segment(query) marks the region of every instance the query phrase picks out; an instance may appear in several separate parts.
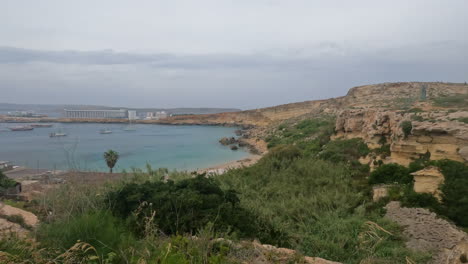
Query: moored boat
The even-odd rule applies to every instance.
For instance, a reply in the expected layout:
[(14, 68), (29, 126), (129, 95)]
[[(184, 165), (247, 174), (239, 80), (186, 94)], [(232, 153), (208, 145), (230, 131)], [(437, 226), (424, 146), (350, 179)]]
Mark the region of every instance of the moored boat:
[(102, 131), (101, 129), (99, 133), (102, 134), (110, 134), (113, 132), (111, 130), (107, 129), (102, 129)]
[(31, 124), (30, 126), (34, 128), (42, 128), (51, 127), (54, 125), (50, 124)]
[(10, 127), (9, 129), (12, 131), (29, 131), (34, 129), (33, 127), (29, 126), (18, 126), (14, 127)]
[(49, 136), (50, 137), (63, 137), (68, 135), (66, 133), (58, 132), (52, 132), (54, 133), (50, 133)]

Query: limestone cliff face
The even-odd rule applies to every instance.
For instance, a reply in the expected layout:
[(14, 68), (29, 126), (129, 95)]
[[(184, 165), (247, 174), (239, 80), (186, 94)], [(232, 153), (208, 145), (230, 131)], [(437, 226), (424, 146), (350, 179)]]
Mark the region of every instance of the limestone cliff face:
[[(354, 138), (356, 137), (363, 138), (370, 148), (375, 148), (380, 147), (383, 142), (390, 144), (391, 156), (384, 162), (392, 162), (407, 165), (413, 160), (418, 158), (428, 152), (431, 154), (431, 159), (437, 160), (446, 158), (462, 162), (468, 162), (468, 156), (466, 155), (468, 148), (468, 124), (454, 120), (449, 119), (450, 114), (448, 112), (426, 113), (418, 115), (422, 117), (433, 115), (441, 116), (438, 120), (418, 121), (411, 120), (415, 114), (398, 111), (375, 109), (364, 109), (356, 110), (352, 109), (350, 110), (343, 110), (338, 116), (336, 122), (336, 134), (334, 137)], [(412, 125), (412, 129), (411, 134), (405, 136), (401, 128), (402, 121), (409, 121)], [(458, 112), (468, 117), (468, 112)]]
[[(431, 159), (450, 159), (462, 162), (468, 162), (468, 124), (464, 121), (468, 119), (468, 86), (463, 84), (425, 83), (389, 83), (356, 87), (351, 89), (343, 101), (344, 108), (338, 113), (336, 123), (336, 134), (334, 138), (342, 137), (347, 138), (363, 138), (370, 148), (378, 148), (385, 142), (390, 145), (391, 155), (383, 162), (394, 162), (405, 165), (430, 151)], [(401, 126), (404, 121), (411, 122), (412, 130), (408, 136), (403, 133)]]

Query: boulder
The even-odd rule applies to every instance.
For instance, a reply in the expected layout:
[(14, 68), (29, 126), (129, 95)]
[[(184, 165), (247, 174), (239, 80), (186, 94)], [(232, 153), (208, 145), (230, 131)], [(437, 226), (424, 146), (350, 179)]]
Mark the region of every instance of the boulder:
[(437, 167), (431, 166), (415, 172), (410, 174), (414, 176), (414, 191), (418, 193), (428, 193), (434, 195), (437, 199), (441, 200), (439, 185), (444, 182), (444, 176)]
[(234, 144), (238, 141), (233, 137), (229, 137), (231, 138), (225, 137), (224, 137), (218, 141), (223, 145), (229, 145)]
[(230, 148), (232, 150), (238, 150), (238, 146), (234, 145), (231, 145)]
[(458, 152), (461, 157), (466, 161), (468, 162), (468, 146), (464, 146), (466, 147), (461, 148)]

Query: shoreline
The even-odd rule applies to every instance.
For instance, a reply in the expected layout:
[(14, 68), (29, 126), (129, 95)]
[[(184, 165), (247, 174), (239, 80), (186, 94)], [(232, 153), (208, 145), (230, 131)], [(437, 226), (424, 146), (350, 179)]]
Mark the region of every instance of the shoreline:
[(209, 175), (210, 174), (222, 174), (226, 172), (231, 169), (235, 169), (244, 167), (248, 167), (253, 165), (259, 161), (263, 156), (263, 154), (250, 154), (249, 156), (243, 159), (232, 161), (227, 162), (223, 163), (210, 167), (196, 170), (196, 172), (200, 174), (205, 173)]
[(244, 142), (248, 144), (246, 148), (250, 149), (250, 154), (246, 158), (222, 163), (211, 167), (199, 169), (196, 170), (197, 173), (216, 174), (222, 174), (230, 169), (234, 169), (244, 167), (248, 167), (253, 165), (259, 161), (268, 151), (267, 143), (263, 140), (256, 137), (254, 138), (243, 138)]

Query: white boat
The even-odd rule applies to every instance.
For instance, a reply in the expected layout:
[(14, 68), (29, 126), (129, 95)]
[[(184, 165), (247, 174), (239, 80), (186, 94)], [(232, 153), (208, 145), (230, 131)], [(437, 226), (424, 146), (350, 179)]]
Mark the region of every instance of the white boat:
[(136, 127), (135, 129), (134, 127), (129, 125), (129, 126), (126, 127), (122, 130), (127, 131), (136, 131)]
[(100, 134), (110, 134), (113, 132), (111, 130), (107, 129), (102, 129), (101, 131), (100, 129)]
[(10, 127), (9, 129), (12, 131), (29, 131), (34, 129), (33, 127), (29, 126), (18, 126), (14, 127)]
[(50, 133), (49, 136), (50, 137), (63, 137), (68, 135), (66, 133), (58, 132), (52, 132), (54, 133)]

